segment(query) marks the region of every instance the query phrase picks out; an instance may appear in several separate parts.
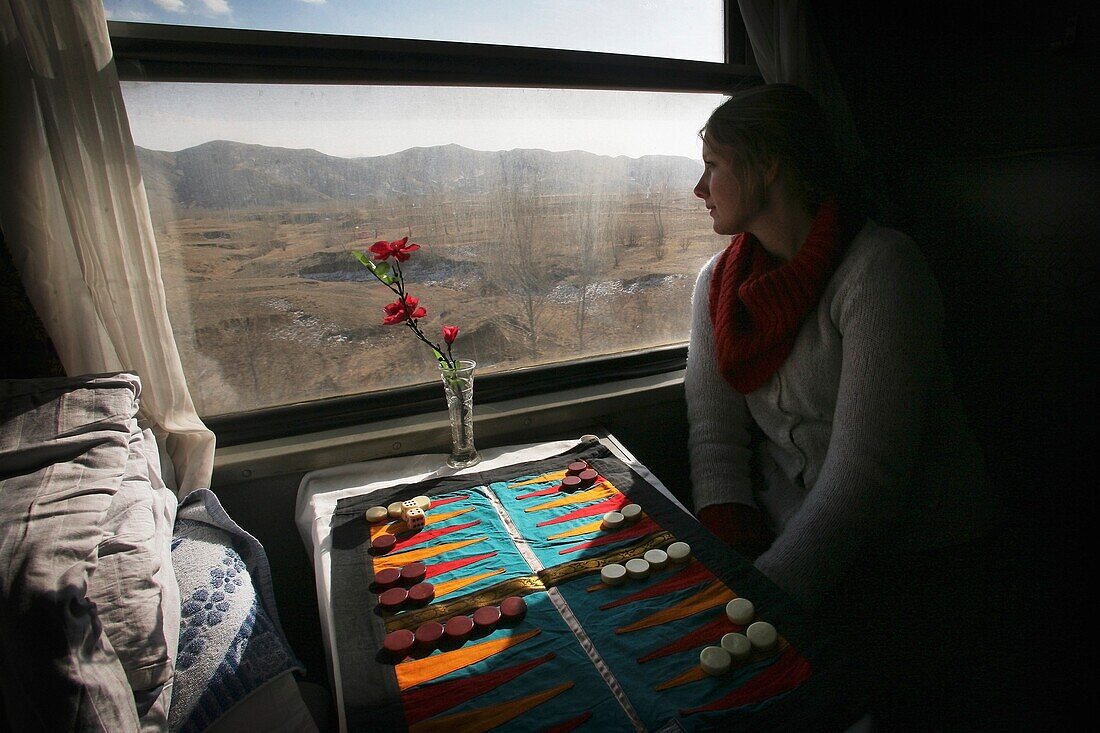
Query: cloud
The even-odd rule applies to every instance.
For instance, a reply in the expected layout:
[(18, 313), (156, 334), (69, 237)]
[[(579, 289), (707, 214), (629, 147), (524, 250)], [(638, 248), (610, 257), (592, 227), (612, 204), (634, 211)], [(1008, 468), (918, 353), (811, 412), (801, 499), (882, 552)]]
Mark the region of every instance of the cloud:
[(187, 10), (185, 3), (181, 0), (152, 0), (154, 4), (167, 11), (181, 13)]
[(211, 12), (217, 14), (229, 14), (233, 12), (227, 0), (202, 0), (204, 6)]
[(299, 0), (299, 1), (307, 4), (318, 5), (325, 4), (328, 0)]
[(123, 21), (127, 21), (150, 22), (154, 20), (153, 16), (147, 11), (135, 9), (128, 9), (126, 10), (112, 10), (108, 16), (108, 20)]

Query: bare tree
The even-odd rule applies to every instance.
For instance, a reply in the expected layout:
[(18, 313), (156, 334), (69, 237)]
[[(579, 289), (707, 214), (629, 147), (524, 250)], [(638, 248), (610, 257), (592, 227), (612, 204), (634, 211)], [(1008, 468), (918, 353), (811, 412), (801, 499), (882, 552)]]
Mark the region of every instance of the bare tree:
[(583, 354), (585, 349), (585, 326), (593, 275), (599, 272), (598, 243), (607, 228), (608, 216), (608, 208), (605, 202), (596, 191), (581, 195), (578, 199), (576, 211), (572, 218), (572, 229), (577, 248), (577, 255), (575, 261), (577, 265), (576, 283), (578, 288), (576, 307), (575, 326), (578, 354)]
[(646, 158), (648, 165), (641, 169), (639, 183), (643, 186), (653, 221), (654, 240), (653, 238), (654, 255), (657, 260), (662, 260), (666, 253), (666, 242), (667, 236), (664, 218), (664, 210), (670, 194), (671, 185), (669, 168), (657, 157)]
[(639, 247), (640, 241), (639, 226), (632, 221), (628, 214), (617, 216), (613, 222), (612, 255), (614, 267), (618, 267), (628, 251)]
[(496, 205), (502, 236), (492, 245), (491, 265), (487, 274), (493, 287), (518, 306), (519, 316), (517, 323), (532, 358), (537, 358), (540, 332), (540, 319), (547, 303), (547, 297), (557, 283), (552, 271), (550, 253), (540, 242), (541, 231), (545, 224), (545, 207), (540, 193), (539, 170), (531, 161), (523, 158), (514, 159), (502, 157), (500, 182), (496, 192)]

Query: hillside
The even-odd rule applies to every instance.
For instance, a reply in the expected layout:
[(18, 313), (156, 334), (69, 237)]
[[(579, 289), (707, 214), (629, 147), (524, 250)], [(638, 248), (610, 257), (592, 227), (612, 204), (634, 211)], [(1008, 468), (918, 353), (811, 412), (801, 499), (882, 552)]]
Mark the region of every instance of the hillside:
[(309, 149), (291, 149), (216, 140), (174, 153), (137, 148), (152, 208), (175, 205), (192, 209), (217, 208), (274, 207), (348, 200), (434, 195), (484, 195), (503, 190), (519, 190), (541, 194), (578, 193), (592, 191), (644, 194), (656, 186), (689, 191), (702, 169), (701, 162), (678, 156), (608, 157), (581, 151), (554, 152), (532, 149), (486, 152), (453, 145), (413, 148), (389, 155), (351, 159), (331, 156)]

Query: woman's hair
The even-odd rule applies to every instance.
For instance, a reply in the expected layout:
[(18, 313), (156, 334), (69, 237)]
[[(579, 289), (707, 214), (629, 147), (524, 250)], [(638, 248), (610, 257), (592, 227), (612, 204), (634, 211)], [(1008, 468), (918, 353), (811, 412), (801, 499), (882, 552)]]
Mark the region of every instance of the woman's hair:
[(821, 107), (808, 92), (792, 84), (772, 84), (754, 87), (737, 93), (714, 110), (699, 134), (719, 154), (725, 155), (740, 177), (746, 200), (763, 201), (766, 172), (773, 161), (777, 163), (789, 182), (793, 195), (812, 214), (822, 202), (831, 197), (841, 197), (842, 189), (839, 161), (832, 131)]

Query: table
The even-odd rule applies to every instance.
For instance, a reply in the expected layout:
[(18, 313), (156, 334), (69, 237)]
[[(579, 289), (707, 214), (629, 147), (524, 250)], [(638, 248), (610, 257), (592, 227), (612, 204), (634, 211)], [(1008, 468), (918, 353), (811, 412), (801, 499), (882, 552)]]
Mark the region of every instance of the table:
[[(297, 524), (313, 560), (330, 678), (335, 692), (341, 730), (444, 730), (504, 728), (526, 730), (704, 730), (733, 723), (745, 730), (844, 729), (858, 707), (847, 656), (825, 630), (816, 628), (782, 592), (703, 528), (612, 435), (486, 450), (481, 464), (458, 472), (445, 468), (443, 455), (381, 460), (313, 472), (304, 476), (298, 494)], [(725, 606), (739, 596), (756, 605), (752, 622), (764, 621), (779, 633), (774, 646), (755, 650), (724, 674), (707, 674), (700, 666), (700, 649), (719, 646), (724, 634), (745, 632), (748, 624), (731, 622)], [(416, 567), (419, 562), (430, 568), (425, 579), (435, 594), (428, 604), (382, 611), (379, 582), (390, 568)], [(601, 569), (612, 562), (622, 565), (683, 540), (691, 546), (690, 557), (680, 564), (655, 560), (647, 575), (612, 586), (601, 579)], [(409, 532), (398, 520), (372, 524), (364, 518), (365, 509), (418, 497), (432, 498), (423, 529)], [(517, 620), (499, 619), (463, 638), (436, 640), (430, 632), (460, 616), (483, 621), (516, 597), (527, 609)], [(614, 530), (607, 529), (603, 514), (631, 504), (641, 507), (639, 518)], [(586, 463), (597, 474), (591, 486), (568, 486), (569, 464)], [(427, 631), (424, 642), (394, 654), (385, 650), (387, 639)], [(395, 536), (396, 546), (382, 553), (370, 547), (383, 533)]]

